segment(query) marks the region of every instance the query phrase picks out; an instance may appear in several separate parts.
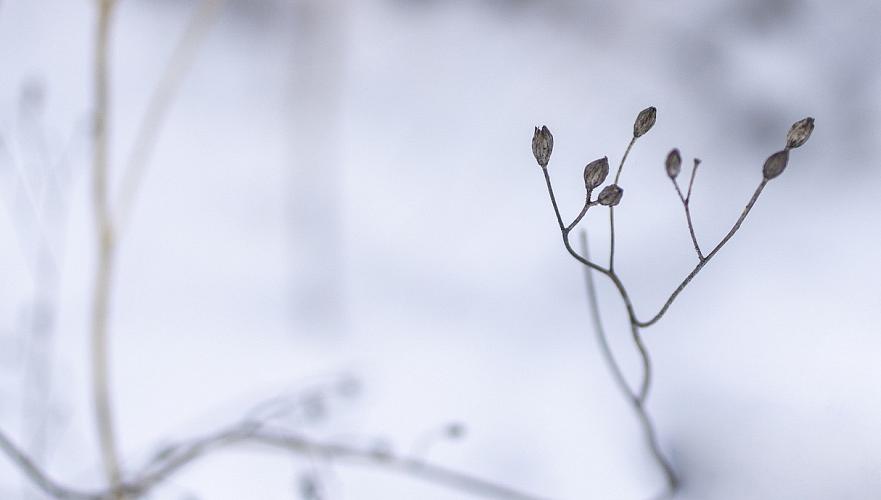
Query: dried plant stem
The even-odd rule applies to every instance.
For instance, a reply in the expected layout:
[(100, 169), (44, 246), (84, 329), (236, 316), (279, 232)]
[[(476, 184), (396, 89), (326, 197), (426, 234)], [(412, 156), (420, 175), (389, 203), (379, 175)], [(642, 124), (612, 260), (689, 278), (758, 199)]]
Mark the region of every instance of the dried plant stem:
[[(768, 181), (762, 180), (733, 226), (717, 245), (705, 257), (699, 248), (688, 208), (697, 163), (691, 177), (687, 196), (683, 196), (677, 184), (676, 189), (686, 209), (692, 239), (700, 261), (668, 298), (657, 314), (648, 321), (639, 321), (628, 292), (622, 281), (612, 268), (614, 251), (614, 217), (610, 218), (612, 242), (610, 246), (610, 267), (606, 269), (589, 259), (585, 240), (583, 256), (573, 249), (570, 239), (571, 232), (593, 204), (588, 199), (576, 219), (571, 224), (566, 225), (559, 210), (550, 176), (546, 167), (541, 168), (566, 250), (578, 261), (586, 266), (590, 304), (602, 352), (610, 366), (617, 384), (631, 403), (642, 425), (651, 454), (665, 475), (668, 490), (671, 494), (677, 490), (679, 482), (671, 466), (661, 452), (654, 426), (645, 406), (652, 382), (652, 367), (650, 358), (641, 336), (641, 329), (653, 325), (664, 315), (678, 295), (736, 233), (751, 210)], [(626, 308), (633, 342), (639, 353), (642, 365), (642, 374), (637, 392), (631, 389), (624, 378), (609, 348), (601, 322), (597, 305), (591, 271), (596, 271), (606, 276), (612, 281)], [(626, 157), (635, 142), (635, 137), (628, 146), (616, 176), (616, 185)]]
[[(669, 492), (674, 492), (678, 487), (678, 479), (672, 467), (663, 455), (658, 442), (655, 427), (645, 407), (651, 373), (650, 362), (646, 351), (640, 342), (638, 343), (643, 362), (643, 374), (639, 396), (634, 394), (626, 380), (609, 346), (598, 303), (598, 298), (591, 268), (585, 267), (585, 279), (588, 296), (588, 302), (594, 326), (594, 331), (603, 356), (612, 373), (617, 386), (632, 405), (645, 435), (646, 441), (652, 455), (663, 471)], [(589, 251), (586, 232), (582, 230), (581, 237), (582, 254), (589, 259)], [(635, 338), (638, 339), (638, 328), (631, 323)]]
[(154, 89), (143, 117), (135, 136), (134, 144), (122, 176), (119, 193), (115, 200), (116, 226), (118, 234), (123, 234), (130, 218), (132, 209), (152, 152), (155, 147), (164, 121), (171, 107), (184, 78), (194, 62), (200, 46), (217, 16), (220, 6), (224, 0), (201, 0), (188, 22), (180, 39), (175, 47), (158, 83)]
[(144, 498), (157, 486), (167, 481), (187, 466), (211, 453), (237, 445), (258, 445), (309, 457), (321, 457), (334, 462), (367, 466), (410, 477), (466, 494), (502, 500), (548, 500), (544, 497), (527, 493), (466, 473), (428, 463), (418, 459), (398, 456), (340, 444), (315, 441), (302, 436), (281, 431), (268, 430), (252, 423), (243, 422), (222, 431), (179, 444), (164, 458), (148, 465), (141, 474), (115, 488), (87, 491), (67, 487), (52, 480), (23, 452), (0, 431), (0, 448), (34, 484), (50, 497), (61, 500), (109, 500), (117, 498), (121, 494), (134, 498)]
[[(95, 49), (94, 86), (93, 204), (97, 236), (98, 256), (94, 288), (91, 334), (92, 376), (94, 405), (99, 443), (106, 476), (112, 490), (116, 491), (121, 482), (121, 477), (110, 397), (108, 357), (108, 314), (115, 244), (108, 195), (108, 124), (109, 76), (108, 72), (109, 40), (112, 17), (116, 4), (115, 0), (99, 0)], [(117, 495), (116, 499), (123, 499), (122, 495)]]
[(82, 491), (64, 486), (56, 482), (46, 475), (34, 461), (13, 443), (4, 433), (0, 430), (0, 449), (38, 488), (52, 498), (63, 500), (100, 500), (104, 498), (101, 494)]
[(690, 178), (687, 192), (684, 196), (675, 177), (671, 177), (671, 180), (678, 195), (684, 207), (687, 221), (687, 224), (692, 242), (700, 262), (706, 259), (700, 248), (695, 232), (690, 209), (690, 199), (694, 180), (700, 161), (695, 159)]
[(640, 327), (644, 328), (652, 325), (660, 320), (678, 296), (691, 281), (737, 232), (757, 201), (761, 193), (769, 181), (763, 178), (737, 220), (733, 226), (718, 244), (695, 267), (677, 287), (671, 294), (657, 313), (649, 321), (637, 321), (636, 324)]
[[(609, 264), (609, 270), (610, 272), (614, 270), (615, 240), (615, 232), (614, 207), (609, 206), (610, 227), (610, 241)], [(622, 173), (623, 167), (630, 152), (638, 137), (634, 136), (629, 143), (625, 150), (615, 175), (614, 184), (618, 184)]]

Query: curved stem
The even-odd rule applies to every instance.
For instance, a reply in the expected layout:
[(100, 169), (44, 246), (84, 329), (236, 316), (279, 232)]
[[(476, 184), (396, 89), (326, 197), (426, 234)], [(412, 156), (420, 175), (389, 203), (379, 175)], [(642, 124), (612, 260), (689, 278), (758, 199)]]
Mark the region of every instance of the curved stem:
[(61, 500), (102, 500), (107, 497), (102, 493), (82, 491), (67, 487), (53, 480), (27, 455), (10, 440), (4, 433), (0, 430), (0, 450), (30, 479), (33, 484), (50, 497)]
[[(676, 473), (663, 454), (658, 443), (656, 429), (645, 407), (646, 398), (650, 387), (651, 375), (651, 367), (647, 352), (639, 336), (638, 329), (631, 320), (631, 326), (635, 342), (641, 354), (643, 363), (643, 375), (639, 396), (635, 395), (628, 385), (608, 343), (599, 308), (596, 289), (590, 267), (585, 269), (585, 279), (587, 287), (588, 299), (597, 339), (604, 358), (611, 371), (618, 387), (633, 407), (644, 433), (647, 445), (655, 461), (661, 469), (664, 475), (669, 493), (677, 491), (679, 482)], [(582, 251), (586, 257), (589, 254), (586, 232), (582, 231), (581, 236)]]

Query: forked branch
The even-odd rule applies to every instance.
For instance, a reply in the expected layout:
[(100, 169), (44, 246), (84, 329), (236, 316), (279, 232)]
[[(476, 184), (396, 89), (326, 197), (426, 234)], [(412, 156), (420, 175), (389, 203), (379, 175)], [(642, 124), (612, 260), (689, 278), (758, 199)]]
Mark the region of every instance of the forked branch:
[[(769, 181), (780, 175), (786, 167), (790, 150), (799, 147), (807, 141), (814, 127), (814, 119), (806, 118), (793, 124), (787, 136), (785, 148), (769, 157), (764, 163), (761, 181), (738, 218), (726, 235), (705, 255), (701, 249), (694, 228), (690, 203), (695, 177), (700, 161), (695, 158), (688, 185), (687, 194), (683, 194), (676, 179), (681, 170), (681, 156), (676, 148), (670, 152), (665, 163), (666, 171), (672, 182), (685, 211), (690, 236), (699, 262), (670, 294), (658, 312), (647, 321), (639, 321), (627, 289), (614, 269), (615, 243), (615, 228), (614, 207), (620, 203), (624, 191), (619, 184), (625, 162), (637, 139), (649, 131), (656, 122), (656, 108), (650, 107), (640, 112), (634, 123), (633, 135), (621, 159), (613, 183), (604, 188), (595, 200), (591, 200), (592, 191), (603, 183), (608, 174), (608, 162), (606, 158), (589, 163), (584, 170), (586, 201), (580, 213), (571, 224), (565, 225), (555, 197), (548, 166), (553, 147), (553, 136), (547, 127), (535, 128), (532, 143), (533, 153), (542, 171), (566, 250), (574, 258), (586, 267), (586, 280), (590, 307), (601, 351), (620, 390), (631, 403), (642, 425), (652, 456), (665, 475), (668, 493), (675, 493), (679, 483), (675, 472), (660, 450), (654, 425), (645, 407), (652, 380), (652, 365), (641, 335), (641, 329), (651, 326), (661, 319), (678, 296), (709, 262), (731, 239), (740, 228)], [(637, 392), (631, 389), (609, 347), (600, 315), (591, 271), (599, 272), (611, 280), (626, 308), (632, 339), (642, 362), (642, 374)], [(582, 241), (582, 255), (572, 248), (569, 234), (595, 204), (609, 206), (609, 226), (610, 232), (609, 265), (606, 269), (590, 259), (586, 239)]]

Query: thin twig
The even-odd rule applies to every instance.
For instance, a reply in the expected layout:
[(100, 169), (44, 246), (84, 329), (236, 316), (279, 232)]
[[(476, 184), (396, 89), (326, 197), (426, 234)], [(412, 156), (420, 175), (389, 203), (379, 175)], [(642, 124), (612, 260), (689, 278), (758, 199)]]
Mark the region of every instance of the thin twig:
[(132, 491), (163, 482), (197, 459), (210, 452), (236, 444), (256, 444), (304, 455), (339, 462), (376, 467), (433, 483), (455, 490), (488, 498), (515, 500), (540, 500), (544, 498), (523, 492), (469, 474), (427, 463), (420, 459), (409, 457), (402, 457), (386, 453), (362, 449), (342, 444), (318, 442), (290, 433), (264, 429), (259, 426), (242, 425), (215, 434), (183, 446), (185, 449), (152, 473), (136, 480), (126, 488)]
[(123, 233), (128, 224), (137, 194), (164, 121), (185, 76), (194, 63), (200, 45), (215, 20), (218, 9), (223, 0), (202, 0), (191, 16), (162, 74), (160, 81), (154, 89), (143, 117), (136, 134), (134, 144), (122, 177), (119, 193), (115, 200), (116, 226), (119, 234)]
[[(631, 321), (631, 327), (643, 361), (643, 374), (639, 396), (634, 394), (626, 380), (610, 348), (602, 321), (598, 301), (596, 289), (591, 268), (585, 268), (585, 279), (588, 296), (588, 301), (594, 325), (594, 330), (604, 358), (611, 371), (618, 387), (633, 407), (646, 438), (646, 442), (653, 457), (663, 471), (669, 492), (673, 494), (678, 488), (679, 482), (674, 470), (662, 453), (657, 438), (657, 433), (653, 422), (645, 407), (646, 399), (648, 393), (651, 374), (650, 363), (647, 352), (639, 339), (638, 328)], [(589, 257), (589, 249), (586, 231), (581, 231), (581, 238), (582, 254)]]
[(677, 287), (671, 294), (658, 312), (649, 321), (636, 321), (638, 326), (644, 328), (652, 325), (658, 321), (666, 312), (678, 296), (691, 281), (709, 262), (733, 236), (739, 229), (756, 202), (759, 196), (767, 184), (768, 180), (763, 178), (739, 217), (733, 226), (722, 240), (714, 247), (710, 253), (706, 255), (705, 259), (698, 263), (695, 267)]
[(67, 487), (53, 480), (27, 455), (18, 447), (0, 430), (0, 450), (42, 491), (52, 498), (63, 500), (102, 500), (106, 498), (105, 493), (83, 491)]
[[(624, 395), (631, 403), (638, 404), (637, 399), (625, 378), (612, 352), (608, 342), (601, 316), (598, 301), (598, 297), (592, 271), (589, 267), (585, 267), (585, 279), (588, 297), (588, 302), (594, 326), (594, 331), (604, 359), (608, 365), (612, 373), (616, 384)], [(585, 257), (589, 259), (589, 249), (586, 231), (581, 231), (580, 234), (582, 252)]]
[(218, 432), (174, 446), (158, 460), (149, 464), (142, 473), (123, 483), (117, 488), (89, 492), (66, 487), (52, 480), (23, 452), (17, 447), (0, 430), (0, 449), (36, 485), (49, 496), (59, 500), (107, 500), (122, 494), (135, 498), (142, 498), (191, 464), (213, 452), (228, 448), (232, 446), (254, 444), (305, 456), (318, 457), (337, 462), (371, 467), (407, 476), (466, 494), (503, 500), (547, 500), (547, 498), (527, 493), (471, 474), (432, 464), (416, 458), (398, 456), (387, 453), (335, 443), (321, 442), (288, 432), (268, 430), (252, 422), (243, 422)]
[(696, 236), (690, 210), (690, 203), (691, 189), (698, 161), (696, 159), (695, 167), (693, 168), (687, 196), (683, 194), (675, 177), (671, 177), (671, 181), (683, 205), (687, 220), (687, 224), (692, 242), (698, 257), (699, 261), (703, 261), (705, 257), (703, 255), (698, 242)]
[(93, 200), (97, 237), (98, 255), (93, 298), (91, 346), (92, 354), (92, 375), (94, 406), (99, 441), (104, 469), (111, 489), (115, 491), (120, 483), (120, 469), (111, 407), (108, 368), (108, 314), (115, 242), (108, 199), (108, 116), (109, 82), (108, 60), (109, 56), (109, 39), (112, 17), (116, 4), (116, 0), (100, 0), (98, 8), (98, 18), (95, 49), (94, 86), (94, 107)]
[[(609, 271), (614, 272), (615, 236), (614, 207), (610, 206), (609, 208), (610, 226), (610, 243), (609, 266)], [(637, 139), (638, 138), (634, 135), (627, 146), (618, 167), (614, 181), (614, 184), (618, 184), (622, 173), (623, 167), (630, 152)]]

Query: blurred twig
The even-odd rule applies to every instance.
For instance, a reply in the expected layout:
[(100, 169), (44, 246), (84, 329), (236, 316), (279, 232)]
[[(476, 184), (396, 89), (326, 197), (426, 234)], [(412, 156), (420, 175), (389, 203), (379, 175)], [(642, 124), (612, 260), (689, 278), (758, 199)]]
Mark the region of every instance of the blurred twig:
[(123, 173), (119, 193), (115, 200), (114, 210), (116, 215), (115, 221), (118, 233), (123, 234), (127, 226), (137, 194), (164, 121), (184, 78), (194, 62), (200, 45), (216, 18), (220, 6), (224, 0), (201, 0), (188, 22), (180, 39), (175, 47), (158, 83), (154, 89), (141, 122), (135, 136), (135, 141)]
[(143, 471), (113, 488), (88, 491), (67, 487), (51, 479), (0, 431), (0, 450), (37, 486), (48, 495), (58, 500), (109, 500), (123, 495), (133, 498), (142, 498), (188, 466), (211, 453), (237, 445), (257, 445), (304, 456), (319, 457), (336, 462), (371, 467), (410, 477), (463, 493), (488, 498), (503, 500), (548, 500), (544, 497), (523, 492), (474, 475), (412, 458), (399, 456), (386, 452), (335, 443), (317, 441), (295, 433), (265, 428), (261, 424), (246, 420), (203, 437), (183, 441), (170, 447), (145, 466)]
[(115, 242), (108, 197), (108, 127), (109, 73), (108, 69), (109, 49), (109, 38), (112, 18), (116, 5), (116, 0), (99, 0), (94, 67), (93, 192), (93, 205), (98, 241), (98, 260), (96, 270), (93, 301), (91, 346), (92, 354), (92, 375), (94, 408), (104, 469), (112, 490), (116, 490), (120, 482), (120, 469), (110, 399), (108, 364), (108, 313)]

